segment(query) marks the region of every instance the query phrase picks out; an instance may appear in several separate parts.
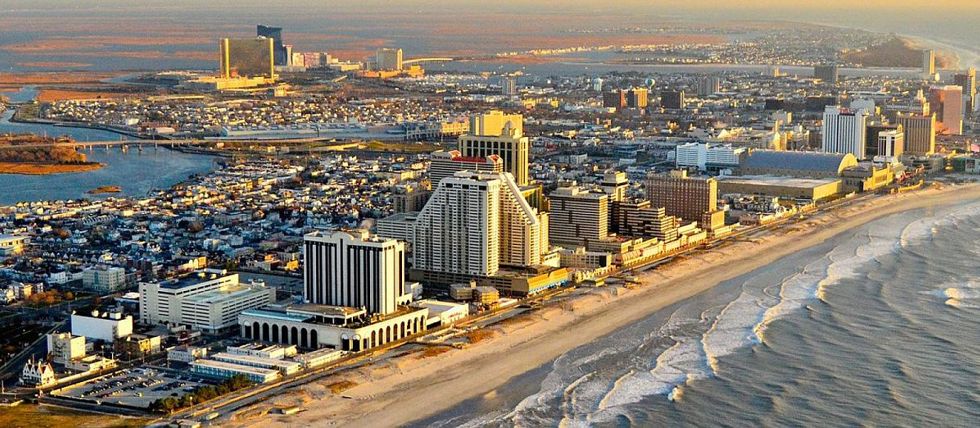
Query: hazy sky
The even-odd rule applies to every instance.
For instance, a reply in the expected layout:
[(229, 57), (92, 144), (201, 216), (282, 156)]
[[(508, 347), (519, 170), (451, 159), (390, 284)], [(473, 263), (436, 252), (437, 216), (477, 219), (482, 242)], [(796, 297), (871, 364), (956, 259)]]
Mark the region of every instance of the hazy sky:
[(252, 7), (300, 7), (333, 8), (362, 11), (402, 9), (474, 11), (481, 10), (512, 10), (516, 8), (524, 8), (536, 10), (558, 10), (571, 8), (582, 10), (608, 10), (623, 11), (630, 10), (648, 12), (662, 11), (670, 14), (671, 10), (698, 11), (763, 9), (786, 11), (835, 11), (861, 9), (950, 9), (980, 11), (980, 1), (974, 0), (493, 0), (335, 0), (214, 0), (205, 2), (200, 0), (5, 0), (0, 9), (103, 8), (110, 9), (129, 6), (139, 8), (154, 7), (213, 8)]

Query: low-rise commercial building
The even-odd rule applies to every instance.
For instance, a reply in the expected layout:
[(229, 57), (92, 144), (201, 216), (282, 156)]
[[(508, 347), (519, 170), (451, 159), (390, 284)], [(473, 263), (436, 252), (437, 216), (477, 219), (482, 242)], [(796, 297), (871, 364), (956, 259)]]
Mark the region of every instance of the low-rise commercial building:
[(213, 360), (245, 366), (255, 367), (278, 370), (284, 376), (293, 374), (299, 372), (302, 368), (302, 364), (297, 362), (277, 358), (265, 357), (253, 355), (243, 355), (224, 352), (219, 352), (210, 357)]
[(469, 315), (469, 304), (463, 304), (426, 299), (415, 302), (411, 305), (415, 307), (428, 309), (429, 313), (429, 317), (426, 324), (430, 327), (450, 325), (464, 318)]
[(309, 304), (298, 304), (283, 306), (271, 306), (260, 309), (249, 309), (240, 314), (238, 321), (243, 337), (259, 341), (293, 345), (307, 349), (331, 348), (340, 350), (357, 352), (397, 341), (426, 330), (428, 310), (423, 308), (418, 309), (403, 307), (397, 311), (384, 316), (367, 314), (367, 310), (345, 307)]
[(274, 381), (281, 377), (281, 372), (278, 370), (259, 367), (247, 366), (220, 361), (201, 359), (191, 363), (191, 371), (196, 374), (217, 379), (227, 379), (236, 376), (243, 376), (253, 382), (262, 384)]
[(757, 175), (759, 176), (735, 176), (719, 177), (719, 193), (723, 195), (732, 194), (761, 195), (774, 197), (818, 201), (832, 197), (844, 191), (842, 180), (834, 178), (800, 178), (780, 176)]
[(204, 271), (176, 280), (140, 284), (140, 302), (141, 322), (148, 324), (182, 325), (208, 332), (213, 332), (235, 326), (239, 314), (248, 309), (261, 307), (275, 302), (275, 290), (258, 283), (241, 284), (237, 274), (228, 275), (223, 271), (210, 271)]
[(133, 332), (133, 317), (129, 315), (124, 315), (119, 311), (112, 311), (102, 312), (95, 310), (88, 316), (80, 314), (71, 314), (71, 326), (72, 334), (80, 336), (84, 336), (94, 340), (102, 340), (106, 342), (113, 342), (118, 339), (131, 335)]

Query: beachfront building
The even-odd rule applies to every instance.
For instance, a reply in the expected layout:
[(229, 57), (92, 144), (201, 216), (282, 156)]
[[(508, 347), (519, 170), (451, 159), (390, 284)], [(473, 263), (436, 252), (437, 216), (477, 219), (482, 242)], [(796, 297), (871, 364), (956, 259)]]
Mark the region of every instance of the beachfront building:
[(307, 303), (346, 307), (364, 308), (372, 314), (386, 315), (398, 310), (399, 305), (411, 300), (410, 294), (405, 291), (405, 243), (371, 234), (366, 230), (355, 231), (313, 232), (304, 236), (304, 297)]
[(292, 345), (307, 349), (331, 348), (348, 351), (360, 351), (394, 342), (424, 331), (428, 317), (428, 309), (402, 307), (397, 311), (384, 316), (377, 315), (373, 316), (363, 309), (357, 308), (309, 304), (273, 305), (258, 309), (247, 310), (238, 317), (242, 336), (252, 340)]
[(282, 376), (279, 370), (268, 368), (243, 365), (214, 360), (202, 359), (190, 362), (191, 372), (199, 375), (216, 379), (228, 379), (237, 376), (243, 376), (253, 382), (260, 384), (268, 383), (277, 380)]
[(761, 150), (753, 150), (747, 154), (737, 170), (739, 175), (762, 175), (785, 176), (805, 178), (838, 178), (846, 168), (857, 165), (857, 159), (852, 153), (831, 153)]
[(551, 242), (573, 246), (586, 245), (589, 240), (604, 240), (608, 236), (609, 216), (609, 196), (603, 192), (595, 191), (587, 191), (575, 186), (558, 188), (549, 195), (551, 210), (549, 228), (549, 238)]
[(495, 275), (502, 265), (527, 267), (542, 264), (542, 254), (548, 251), (548, 215), (540, 213), (527, 202), (509, 173), (478, 173), (462, 171), (441, 181), (433, 195), (418, 216), (412, 241), (415, 269), (486, 277)]
[(907, 114), (899, 112), (897, 116), (897, 121), (902, 127), (904, 134), (904, 152), (915, 155), (923, 156), (933, 154), (935, 151), (937, 128), (936, 113), (920, 114)]
[(242, 336), (251, 340), (289, 345), (307, 349), (330, 348), (347, 351), (361, 351), (400, 340), (425, 330), (429, 309), (407, 307), (413, 297), (405, 285), (405, 243), (372, 235), (365, 230), (328, 232), (314, 232), (304, 237), (304, 303), (296, 304), (269, 305), (244, 311), (237, 318)]
[(724, 214), (717, 209), (717, 181), (712, 178), (706, 178), (688, 177), (687, 172), (683, 170), (676, 170), (667, 175), (650, 175), (646, 181), (646, 189), (647, 197), (651, 202), (653, 207), (665, 207), (666, 215), (678, 217), (685, 220), (701, 222), (704, 229), (710, 230), (724, 225)]

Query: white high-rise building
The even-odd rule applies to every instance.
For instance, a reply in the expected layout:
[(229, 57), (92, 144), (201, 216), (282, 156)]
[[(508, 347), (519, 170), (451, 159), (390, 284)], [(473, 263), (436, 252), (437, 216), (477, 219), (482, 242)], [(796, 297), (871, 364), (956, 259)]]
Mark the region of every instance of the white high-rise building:
[(507, 173), (482, 173), (462, 171), (441, 181), (426, 205), (418, 215), (412, 245), (416, 269), (477, 276), (491, 276), (497, 273), (501, 265), (530, 266), (542, 264), (542, 253), (548, 250), (547, 215), (536, 210), (526, 202), (512, 176)]
[(865, 148), (868, 116), (868, 112), (862, 109), (856, 110), (845, 109), (838, 106), (827, 106), (823, 115), (822, 136), (822, 147), (824, 152), (831, 153), (850, 153), (859, 159), (865, 159), (866, 155)]
[(739, 165), (740, 158), (746, 150), (745, 148), (735, 148), (728, 144), (707, 143), (707, 144), (693, 142), (679, 145), (675, 149), (675, 163), (678, 168), (696, 167), (700, 170), (718, 169), (736, 167)]
[(370, 235), (365, 229), (357, 231), (313, 232), (304, 236), (304, 299), (309, 303), (358, 308), (366, 308), (369, 313), (386, 315), (398, 310), (398, 306), (405, 295), (405, 242)]

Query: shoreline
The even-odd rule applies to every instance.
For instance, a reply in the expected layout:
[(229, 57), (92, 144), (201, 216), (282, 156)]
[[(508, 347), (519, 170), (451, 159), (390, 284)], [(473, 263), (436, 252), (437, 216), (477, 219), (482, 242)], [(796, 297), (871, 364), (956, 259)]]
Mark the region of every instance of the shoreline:
[(105, 167), (103, 163), (69, 164), (24, 163), (18, 162), (0, 162), (0, 174), (38, 176), (61, 174), (66, 174), (96, 171)]
[[(808, 249), (865, 224), (892, 214), (980, 198), (980, 184), (947, 185), (942, 189), (929, 189), (902, 194), (882, 196), (850, 206), (819, 214), (793, 225), (785, 232), (768, 234), (752, 241), (740, 241), (677, 261), (639, 275), (645, 285), (632, 289), (617, 287), (586, 289), (558, 305), (547, 305), (542, 309), (484, 329), (494, 332), (494, 337), (458, 350), (427, 358), (417, 358), (411, 355), (382, 361), (293, 389), (274, 399), (239, 410), (228, 425), (252, 427), (309, 425), (318, 421), (331, 420), (334, 425), (364, 426), (369, 419), (371, 426), (395, 426), (431, 417), (469, 400), (494, 393), (495, 389), (514, 378), (544, 366), (566, 352), (652, 315), (662, 309), (708, 290), (725, 281), (762, 268), (784, 256)], [(238, 416), (261, 413), (256, 410), (277, 405), (300, 405), (308, 410), (292, 416), (261, 420)], [(343, 396), (330, 392), (327, 385), (347, 380), (358, 385), (343, 392)], [(472, 376), (476, 371), (494, 373), (494, 377)], [(712, 264), (712, 269), (703, 269), (704, 264)]]

